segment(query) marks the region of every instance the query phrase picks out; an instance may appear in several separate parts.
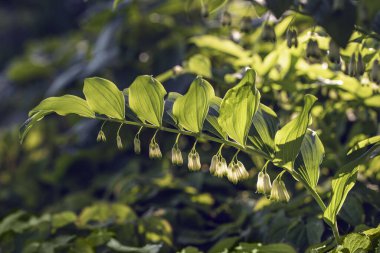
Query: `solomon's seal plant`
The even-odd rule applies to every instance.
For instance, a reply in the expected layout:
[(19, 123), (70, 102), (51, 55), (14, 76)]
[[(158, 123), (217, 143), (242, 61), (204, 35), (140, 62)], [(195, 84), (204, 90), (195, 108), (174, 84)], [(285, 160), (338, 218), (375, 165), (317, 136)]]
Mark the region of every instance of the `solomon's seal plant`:
[[(317, 133), (309, 128), (311, 121), (311, 110), (317, 100), (315, 96), (308, 94), (304, 95), (304, 106), (297, 116), (279, 128), (279, 121), (275, 112), (269, 107), (261, 103), (261, 95), (256, 86), (256, 74), (253, 69), (247, 68), (241, 80), (233, 87), (227, 91), (223, 98), (216, 96), (212, 85), (201, 77), (196, 77), (185, 94), (167, 93), (162, 84), (154, 77), (146, 75), (137, 77), (129, 87), (123, 91), (119, 90), (115, 84), (108, 80), (96, 77), (85, 79), (83, 91), (85, 98), (69, 95), (47, 98), (29, 112), (29, 118), (21, 129), (21, 142), (33, 125), (49, 114), (54, 113), (61, 115), (74, 114), (91, 119), (104, 121), (96, 140), (106, 141), (103, 129), (104, 122), (112, 122), (120, 124), (117, 134), (117, 146), (122, 149), (123, 145), (119, 133), (122, 126), (128, 125), (138, 127), (138, 131), (134, 139), (134, 150), (137, 155), (142, 152), (140, 133), (144, 127), (156, 130), (149, 144), (149, 157), (153, 159), (162, 158), (162, 153), (156, 138), (158, 130), (178, 134), (171, 151), (172, 164), (180, 166), (184, 163), (181, 150), (178, 145), (180, 135), (194, 137), (194, 144), (187, 156), (187, 165), (190, 170), (197, 171), (202, 168), (201, 158), (196, 149), (197, 142), (207, 141), (221, 144), (217, 153), (212, 156), (209, 172), (218, 177), (224, 177), (234, 183), (250, 178), (250, 174), (238, 157), (239, 152), (261, 157), (267, 161), (263, 168), (259, 173), (257, 181), (257, 192), (267, 196), (274, 201), (288, 202), (290, 197), (282, 177), (287, 173), (306, 188), (318, 204), (323, 214), (323, 219), (331, 228), (337, 243), (341, 242), (337, 225), (337, 216), (350, 190), (354, 186), (359, 165), (371, 156), (377, 155), (376, 150), (380, 145), (379, 137), (375, 137), (358, 143), (349, 153), (350, 162), (340, 168), (333, 179), (330, 202), (326, 205), (318, 192), (319, 168), (324, 156), (324, 147)], [(307, 45), (307, 57), (320, 58), (320, 51), (315, 40), (310, 39)], [(227, 146), (237, 151), (229, 162), (222, 156), (222, 148)], [(274, 165), (274, 169), (280, 170), (272, 185), (267, 170), (268, 163)], [(339, 54), (331, 45), (331, 61), (338, 62)], [(266, 40), (274, 41), (272, 30), (268, 25)], [(378, 69), (376, 73), (372, 73), (372, 78), (378, 80)], [(374, 62), (373, 72), (377, 66)]]

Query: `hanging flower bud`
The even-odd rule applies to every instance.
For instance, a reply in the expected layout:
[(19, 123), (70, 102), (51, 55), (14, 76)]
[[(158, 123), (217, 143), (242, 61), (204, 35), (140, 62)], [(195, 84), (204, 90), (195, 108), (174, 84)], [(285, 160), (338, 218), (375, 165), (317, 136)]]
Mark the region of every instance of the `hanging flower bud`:
[(122, 140), (121, 142), (121, 138), (118, 134), (117, 137), (117, 145), (118, 149), (122, 149), (123, 147)]
[(227, 11), (225, 11), (222, 16), (221, 22), (222, 26), (231, 26), (232, 19), (231, 14)]
[(321, 59), (322, 53), (320, 49), (317, 41), (313, 39), (310, 39), (307, 44), (306, 53), (306, 57), (310, 59), (312, 61), (318, 61)]
[(331, 39), (329, 43), (329, 47), (328, 56), (329, 60), (333, 63), (338, 64), (340, 63), (340, 50), (336, 43)]
[(286, 35), (287, 44), (288, 48), (291, 48), (293, 45), (296, 49), (298, 46), (298, 37), (296, 29), (292, 27), (291, 27), (287, 30)]
[(293, 37), (292, 35), (293, 39), (293, 44), (296, 49), (298, 46), (298, 33), (296, 29), (294, 27), (293, 32)]
[(266, 42), (270, 42), (275, 43), (276, 41), (276, 36), (275, 32), (274, 27), (268, 24), (265, 24), (263, 28), (263, 30), (261, 36), (262, 41)]
[(155, 154), (154, 158), (158, 158), (158, 159), (162, 158), (162, 154), (159, 146), (158, 143), (155, 143), (154, 146), (154, 154)]
[(258, 176), (257, 187), (257, 192), (262, 194), (269, 195), (270, 195), (272, 186), (271, 185), (270, 177), (269, 176), (266, 172), (263, 172), (261, 171)]
[(100, 130), (97, 137), (97, 142), (101, 142), (99, 141), (105, 142), (106, 141), (106, 137), (103, 131), (101, 130)]
[(355, 54), (353, 53), (350, 59), (350, 60), (347, 70), (347, 74), (350, 76), (354, 77), (356, 74), (356, 63)]
[(139, 138), (137, 134), (134, 139), (134, 151), (136, 154), (140, 154), (141, 152), (141, 143)]
[(154, 159), (155, 157), (155, 145), (152, 141), (149, 145), (149, 157), (150, 159)]
[(188, 168), (193, 171), (195, 171), (200, 170), (201, 166), (200, 159), (200, 157), (198, 153), (195, 149), (192, 149), (189, 154), (188, 157)]
[(175, 145), (172, 149), (172, 163), (175, 165), (181, 166), (183, 163), (182, 153), (181, 152), (179, 148)]
[(176, 156), (177, 164), (178, 166), (182, 166), (183, 164), (183, 159), (181, 150), (178, 148), (177, 149)]
[(276, 178), (273, 182), (273, 184), (271, 192), (270, 199), (274, 201), (287, 202), (289, 202), (290, 197), (288, 192), (284, 183), (280, 178)]
[(211, 174), (214, 174), (216, 172), (217, 164), (219, 159), (218, 155), (214, 155), (211, 160), (210, 168), (209, 169)]
[(370, 74), (370, 78), (372, 82), (379, 83), (380, 81), (380, 70), (379, 61), (376, 59), (373, 63), (372, 68)]
[(228, 180), (235, 184), (239, 181), (245, 179), (249, 177), (249, 174), (242, 163), (239, 161), (235, 162), (231, 162), (228, 167), (227, 174), (227, 176)]
[(364, 74), (365, 70), (365, 65), (363, 60), (362, 57), (361, 53), (359, 51), (358, 56), (356, 68), (356, 71), (357, 75), (362, 76)]

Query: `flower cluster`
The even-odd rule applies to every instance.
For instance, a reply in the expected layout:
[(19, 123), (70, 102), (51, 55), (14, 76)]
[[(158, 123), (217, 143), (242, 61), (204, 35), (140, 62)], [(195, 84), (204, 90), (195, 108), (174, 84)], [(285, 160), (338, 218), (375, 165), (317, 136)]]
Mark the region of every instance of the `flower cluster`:
[(227, 175), (228, 170), (226, 161), (219, 152), (217, 154), (213, 156), (211, 161), (210, 168), (210, 173), (218, 177), (222, 177), (226, 175)]
[(245, 167), (241, 162), (237, 160), (235, 161), (233, 160), (228, 166), (227, 176), (228, 180), (236, 184), (239, 180), (247, 179), (249, 176), (249, 174)]
[(288, 202), (290, 198), (290, 196), (283, 181), (282, 182), (281, 177), (277, 177), (273, 182), (273, 184), (270, 197), (271, 200), (276, 201), (284, 202)]
[(265, 165), (262, 171), (258, 174), (257, 187), (257, 192), (265, 195), (271, 199), (269, 200), (283, 202), (288, 202), (290, 198), (290, 196), (286, 188), (285, 184), (282, 180), (281, 178), (283, 174), (285, 171), (281, 172), (274, 180), (272, 186), (271, 183), (270, 178), (266, 171), (266, 165)]

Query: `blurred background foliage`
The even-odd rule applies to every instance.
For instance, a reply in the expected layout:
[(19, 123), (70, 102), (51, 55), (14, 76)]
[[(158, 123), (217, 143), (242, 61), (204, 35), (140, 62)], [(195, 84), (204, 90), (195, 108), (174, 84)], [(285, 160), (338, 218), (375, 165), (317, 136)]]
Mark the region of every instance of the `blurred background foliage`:
[[(261, 252), (304, 252), (309, 246), (330, 240), (331, 232), (321, 219), (319, 210), (305, 190), (291, 178), (284, 178), (293, 196), (289, 204), (273, 203), (256, 193), (256, 175), (263, 165), (264, 159), (240, 155), (251, 175), (249, 179), (236, 185), (210, 175), (207, 170), (209, 162), (219, 148), (211, 143), (198, 144), (204, 169), (200, 172), (190, 172), (184, 167), (172, 167), (169, 157), (175, 138), (173, 134), (159, 133), (158, 140), (164, 153), (163, 160), (147, 160), (147, 149), (153, 131), (144, 129), (141, 136), (143, 151), (141, 156), (133, 154), (132, 141), (138, 129), (125, 126), (121, 132), (126, 149), (119, 151), (116, 147), (116, 125), (105, 124), (107, 143), (96, 143), (96, 137), (101, 123), (72, 116), (61, 118), (50, 116), (31, 131), (23, 145), (19, 145), (19, 129), (29, 110), (45, 97), (62, 95), (67, 93), (80, 95), (84, 77), (100, 76), (114, 81), (120, 89), (126, 88), (138, 74), (151, 74), (161, 80), (167, 90), (184, 93), (193, 78), (198, 74), (210, 80), (220, 97), (240, 79), (244, 66), (252, 66), (258, 72), (258, 87), (262, 95), (263, 103), (273, 108), (279, 116), (282, 125), (298, 113), (305, 93), (315, 94), (320, 100), (312, 112), (313, 119), (312, 128), (317, 131), (326, 149), (326, 156), (321, 170), (320, 191), (327, 202), (331, 176), (345, 161), (347, 151), (358, 141), (379, 134), (379, 119), (380, 98), (378, 85), (369, 78), (380, 44), (376, 32), (379, 27), (376, 1), (358, 1), (353, 13), (343, 18), (354, 20), (347, 48), (341, 49), (342, 65), (335, 66), (327, 56), (330, 28), (315, 26), (326, 15), (320, 8), (311, 15), (304, 15), (312, 6), (308, 5), (300, 12), (291, 12), (279, 19), (267, 12), (267, 8), (253, 1), (208, 1), (202, 6), (200, 1), (156, 0), (120, 0), (114, 11), (112, 1), (98, 0), (36, 1), (0, 1), (0, 114), (0, 252), (191, 252), (223, 252), (240, 244), (233, 252), (250, 252), (255, 249)], [(378, 226), (380, 217), (379, 183), (380, 179), (380, 161), (379, 156), (361, 168), (357, 183), (343, 207), (338, 222), (342, 234)], [(367, 67), (362, 77), (351, 77), (335, 68), (346, 69), (351, 55), (360, 50)], [(289, 49), (286, 45), (285, 34), (290, 25), (298, 28), (299, 47)], [(305, 56), (305, 49), (310, 38), (317, 40), (322, 53), (316, 61)], [(262, 40), (265, 24), (275, 27), (276, 42)], [(182, 150), (190, 150), (193, 139), (182, 137), (180, 143)], [(368, 20), (359, 18), (362, 8), (369, 10)], [(274, 166), (267, 169), (273, 179), (278, 171)], [(231, 158), (234, 152), (231, 148), (224, 151), (226, 158)], [(278, 6), (275, 1), (267, 1), (269, 7)], [(271, 8), (278, 17), (282, 10)]]

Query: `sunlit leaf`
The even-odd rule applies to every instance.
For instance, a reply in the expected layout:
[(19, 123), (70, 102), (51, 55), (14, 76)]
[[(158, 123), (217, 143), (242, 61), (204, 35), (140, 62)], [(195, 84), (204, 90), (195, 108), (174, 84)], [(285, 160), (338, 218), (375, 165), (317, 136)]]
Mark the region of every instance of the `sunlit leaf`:
[(91, 78), (85, 78), (83, 92), (86, 98), (88, 104), (91, 109), (97, 113), (106, 115), (107, 117), (123, 120), (125, 116), (125, 102), (123, 93), (118, 88), (115, 84), (108, 80), (102, 78), (96, 77)]
[(166, 95), (166, 91), (160, 82), (153, 78), (152, 76), (145, 75), (137, 77), (128, 89), (129, 93), (129, 107), (134, 111), (141, 121), (150, 123), (156, 126), (161, 126), (164, 109), (164, 96)]
[(322, 162), (325, 152), (324, 147), (317, 134), (309, 128), (305, 135), (301, 145), (300, 152), (296, 158), (294, 168), (300, 175), (308, 184), (310, 186), (314, 189), (317, 185), (319, 178), (320, 170), (319, 172), (319, 167)]
[(300, 114), (294, 119), (289, 122), (282, 128), (277, 132), (275, 137), (276, 151), (276, 157), (274, 163), (278, 166), (280, 166), (289, 170), (293, 170), (295, 160), (300, 150), (303, 139), (306, 132), (309, 124), (310, 116), (311, 109), (317, 99), (315, 96), (308, 94), (304, 96), (304, 106)]
[(210, 103), (209, 112), (207, 116), (204, 124), (204, 128), (205, 130), (218, 136), (223, 139), (227, 139), (227, 134), (219, 124), (218, 122), (219, 112), (220, 107), (222, 100), (221, 98), (215, 96), (211, 99)]
[[(363, 234), (356, 233), (352, 233), (345, 236), (345, 237), (342, 244), (343, 251), (344, 253), (344, 249), (348, 250), (348, 252), (369, 252), (367, 251), (371, 245), (371, 242), (369, 237)], [(365, 251), (360, 251), (360, 250), (364, 250)]]
[(210, 102), (214, 95), (214, 90), (210, 83), (198, 76), (191, 84), (189, 89), (185, 95), (178, 97), (175, 101), (173, 105), (173, 115), (177, 120), (179, 125), (189, 131), (196, 133), (198, 133), (202, 130), (204, 121), (208, 113)]
[(380, 143), (376, 143), (370, 148), (365, 152), (345, 165), (337, 171), (332, 181), (332, 195), (331, 200), (329, 204), (323, 214), (324, 220), (330, 224), (336, 224), (336, 216), (339, 212), (349, 192), (355, 184), (356, 180), (357, 172), (360, 164), (364, 163), (368, 158), (373, 156), (375, 152), (378, 156), (377, 152), (380, 146)]
[(26, 135), (36, 122), (42, 119), (47, 115), (54, 112), (58, 114), (63, 116), (69, 114), (76, 114), (83, 117), (94, 118), (96, 114), (89, 107), (86, 101), (79, 97), (70, 95), (66, 95), (59, 97), (51, 97), (44, 100), (38, 105), (29, 112), (29, 118), (23, 125), (20, 130), (20, 142), (22, 143)]
[(193, 55), (188, 61), (186, 66), (188, 71), (194, 73), (203, 77), (210, 78), (212, 77), (211, 66), (211, 62), (209, 58), (201, 54), (195, 54), (197, 55)]
[(252, 126), (249, 133), (248, 138), (253, 145), (253, 146), (262, 151), (266, 153), (269, 157), (273, 157), (275, 152), (275, 145), (274, 141), (275, 135), (278, 129), (279, 121), (275, 112), (270, 108), (262, 104), (260, 104), (259, 108), (254, 116), (252, 120)]
[(219, 124), (228, 135), (232, 139), (242, 146), (245, 146), (248, 132), (252, 122), (252, 119), (259, 107), (260, 101), (260, 93), (255, 87), (256, 74), (253, 69), (248, 69), (239, 84), (227, 91), (226, 95), (224, 97), (220, 107), (218, 120)]
[(380, 143), (380, 135), (376, 136), (374, 136), (367, 139), (361, 141), (357, 143), (349, 150), (347, 154), (349, 155), (354, 152), (357, 151), (361, 150), (369, 146), (370, 145), (377, 144), (375, 143)]
[(77, 220), (77, 215), (73, 212), (69, 211), (66, 211), (52, 215), (52, 225), (53, 229), (55, 229), (63, 227)]

